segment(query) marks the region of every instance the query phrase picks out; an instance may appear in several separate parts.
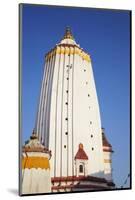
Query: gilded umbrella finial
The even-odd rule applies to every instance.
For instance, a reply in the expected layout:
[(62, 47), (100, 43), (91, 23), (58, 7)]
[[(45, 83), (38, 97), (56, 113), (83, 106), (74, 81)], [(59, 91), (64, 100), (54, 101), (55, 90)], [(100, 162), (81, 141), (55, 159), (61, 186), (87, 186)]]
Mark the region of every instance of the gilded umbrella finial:
[(71, 30), (69, 26), (67, 26), (66, 29), (64, 37), (64, 39), (72, 39), (73, 41), (74, 38), (72, 34)]

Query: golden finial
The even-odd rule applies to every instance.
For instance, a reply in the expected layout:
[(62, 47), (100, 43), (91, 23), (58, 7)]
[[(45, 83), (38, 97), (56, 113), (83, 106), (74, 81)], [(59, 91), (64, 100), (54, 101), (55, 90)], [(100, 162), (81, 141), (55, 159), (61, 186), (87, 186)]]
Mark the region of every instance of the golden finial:
[(65, 36), (64, 34), (64, 39), (70, 39), (74, 40), (74, 38), (71, 31), (70, 27), (66, 27)]
[(35, 129), (34, 129), (31, 136), (30, 135), (30, 139), (38, 139), (38, 137), (37, 137)]
[(83, 149), (83, 144), (81, 142), (79, 145), (79, 149)]

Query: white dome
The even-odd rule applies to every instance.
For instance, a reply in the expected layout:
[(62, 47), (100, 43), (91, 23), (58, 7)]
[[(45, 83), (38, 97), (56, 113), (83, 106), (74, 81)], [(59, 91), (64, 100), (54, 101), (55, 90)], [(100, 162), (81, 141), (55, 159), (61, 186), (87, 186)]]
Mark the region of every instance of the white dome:
[(76, 40), (68, 39), (62, 39), (60, 43), (61, 44), (66, 44), (77, 45), (75, 41)]

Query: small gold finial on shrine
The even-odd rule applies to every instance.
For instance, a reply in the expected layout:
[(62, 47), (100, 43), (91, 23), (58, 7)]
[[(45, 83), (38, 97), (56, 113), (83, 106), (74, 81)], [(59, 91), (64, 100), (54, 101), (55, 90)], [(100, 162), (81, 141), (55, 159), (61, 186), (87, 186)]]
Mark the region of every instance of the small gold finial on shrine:
[(79, 145), (79, 149), (83, 149), (83, 144), (81, 142)]

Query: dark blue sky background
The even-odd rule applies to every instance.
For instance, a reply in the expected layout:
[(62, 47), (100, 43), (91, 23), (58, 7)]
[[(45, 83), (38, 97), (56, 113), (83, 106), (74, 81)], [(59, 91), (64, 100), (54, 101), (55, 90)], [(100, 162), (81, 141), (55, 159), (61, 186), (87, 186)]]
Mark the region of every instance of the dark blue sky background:
[(23, 143), (28, 139), (31, 134), (34, 127), (42, 78), (44, 63), (44, 55), (53, 47), (58, 43), (63, 36), (66, 26), (70, 26), (77, 43), (88, 52), (89, 52), (92, 58), (92, 62), (100, 108), (102, 125), (105, 128), (107, 136), (114, 149), (113, 160), (113, 172), (114, 182), (120, 187), (123, 183), (130, 170), (130, 120), (129, 122), (130, 114), (130, 36), (130, 18), (129, 11), (119, 11), (92, 9), (84, 8), (86, 9), (77, 8), (40, 6), (24, 5), (22, 15), (22, 65), (22, 131)]

